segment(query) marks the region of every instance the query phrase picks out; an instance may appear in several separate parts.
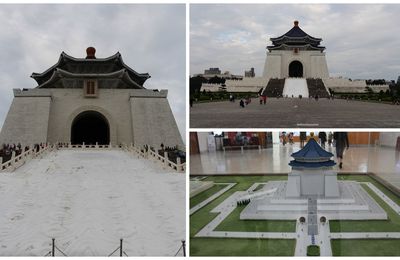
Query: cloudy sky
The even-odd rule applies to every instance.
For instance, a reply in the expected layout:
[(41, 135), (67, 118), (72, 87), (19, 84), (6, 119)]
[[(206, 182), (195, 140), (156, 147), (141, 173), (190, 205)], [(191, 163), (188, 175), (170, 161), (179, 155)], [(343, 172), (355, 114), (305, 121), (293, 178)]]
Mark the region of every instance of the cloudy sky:
[(266, 46), (271, 44), (268, 38), (281, 36), (292, 28), (294, 20), (299, 20), (299, 26), (309, 35), (323, 39), (321, 44), (326, 47), (326, 54), (329, 72), (331, 76), (342, 76), (354, 79), (384, 78), (388, 80), (397, 78), (400, 74), (400, 35), (398, 29), (400, 22), (400, 5), (372, 5), (364, 4), (342, 5), (283, 4), (249, 5), (212, 5), (191, 5), (190, 10), (190, 74), (201, 73), (208, 67), (218, 67), (223, 71), (227, 70), (233, 73), (243, 75), (244, 70), (254, 66), (257, 77), (262, 75), (266, 54)]
[(181, 135), (185, 137), (185, 80), (186, 76), (185, 63), (185, 5), (138, 5), (134, 4), (123, 5), (7, 5), (0, 4), (0, 129), (3, 124), (13, 97), (12, 88), (32, 88), (38, 86), (30, 76), (32, 72), (42, 72), (57, 62), (60, 54), (63, 51), (72, 56), (86, 58), (86, 47), (91, 46), (96, 47), (96, 57), (108, 57), (119, 51), (122, 55), (125, 63), (138, 72), (143, 73), (148, 72), (152, 77), (144, 83), (146, 88), (169, 89), (168, 99), (176, 119)]

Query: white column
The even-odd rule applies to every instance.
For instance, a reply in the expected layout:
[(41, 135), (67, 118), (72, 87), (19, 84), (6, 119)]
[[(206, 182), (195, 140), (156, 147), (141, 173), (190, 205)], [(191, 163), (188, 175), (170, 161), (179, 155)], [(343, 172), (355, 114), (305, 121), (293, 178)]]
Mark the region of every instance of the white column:
[(164, 152), (164, 165), (167, 169), (168, 165), (168, 152)]
[(181, 158), (179, 157), (177, 157), (177, 171), (180, 172), (181, 172), (181, 167), (182, 169), (181, 162)]

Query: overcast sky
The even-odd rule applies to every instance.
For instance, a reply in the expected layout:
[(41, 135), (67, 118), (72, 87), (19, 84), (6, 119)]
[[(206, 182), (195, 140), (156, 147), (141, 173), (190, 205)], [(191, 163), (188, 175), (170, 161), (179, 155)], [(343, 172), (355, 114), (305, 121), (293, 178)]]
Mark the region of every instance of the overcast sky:
[(191, 5), (190, 10), (190, 74), (203, 73), (204, 69), (211, 67), (218, 67), (222, 70), (241, 75), (251, 67), (255, 68), (256, 76), (262, 76), (266, 53), (266, 46), (271, 45), (270, 38), (280, 36), (293, 28), (293, 20), (299, 20), (299, 25), (305, 32), (314, 37), (323, 38), (321, 44), (326, 47), (326, 55), (330, 76), (342, 76), (354, 79), (384, 78), (388, 80), (397, 78), (400, 73), (400, 34), (398, 29), (400, 24), (400, 5), (372, 5), (364, 4), (342, 5), (283, 4), (247, 5), (212, 5)]
[(96, 49), (96, 56), (100, 58), (108, 57), (119, 51), (125, 63), (133, 69), (140, 73), (148, 72), (152, 77), (144, 83), (146, 88), (169, 89), (168, 98), (182, 136), (185, 137), (185, 95), (186, 91), (185, 48), (185, 5), (176, 5), (172, 4), (164, 5), (139, 5), (133, 4), (125, 5), (6, 5), (0, 4), (0, 129), (3, 124), (13, 97), (12, 88), (33, 88), (37, 86), (36, 82), (30, 76), (32, 72), (42, 72), (57, 62), (62, 51), (72, 56), (82, 58), (86, 57), (86, 48), (93, 45)]

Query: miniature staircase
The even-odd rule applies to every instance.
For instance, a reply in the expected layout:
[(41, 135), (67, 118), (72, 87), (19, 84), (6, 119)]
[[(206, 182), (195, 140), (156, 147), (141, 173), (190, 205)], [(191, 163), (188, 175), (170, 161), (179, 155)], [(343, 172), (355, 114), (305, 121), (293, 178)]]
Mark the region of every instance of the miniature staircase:
[(315, 236), (313, 235), (318, 235), (318, 229), (317, 210), (317, 201), (316, 197), (309, 197), (308, 200), (308, 235)]
[(309, 93), (306, 79), (302, 78), (288, 78), (284, 80), (286, 81), (285, 82), (283, 90), (283, 94), (284, 98), (285, 96), (297, 98), (301, 95), (304, 99), (309, 97)]

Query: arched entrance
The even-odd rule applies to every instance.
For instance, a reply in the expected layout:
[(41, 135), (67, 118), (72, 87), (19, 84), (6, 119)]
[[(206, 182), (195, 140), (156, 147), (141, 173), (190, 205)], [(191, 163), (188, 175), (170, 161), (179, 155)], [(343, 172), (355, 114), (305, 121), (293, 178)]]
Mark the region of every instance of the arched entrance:
[(96, 144), (96, 141), (99, 145), (110, 144), (110, 133), (109, 124), (107, 120), (101, 113), (94, 111), (86, 111), (81, 113), (76, 116), (72, 123), (71, 130), (71, 144), (82, 144), (83, 142), (86, 144)]
[(296, 60), (297, 61), (292, 61), (289, 65), (289, 77), (303, 77), (303, 67), (302, 63)]

